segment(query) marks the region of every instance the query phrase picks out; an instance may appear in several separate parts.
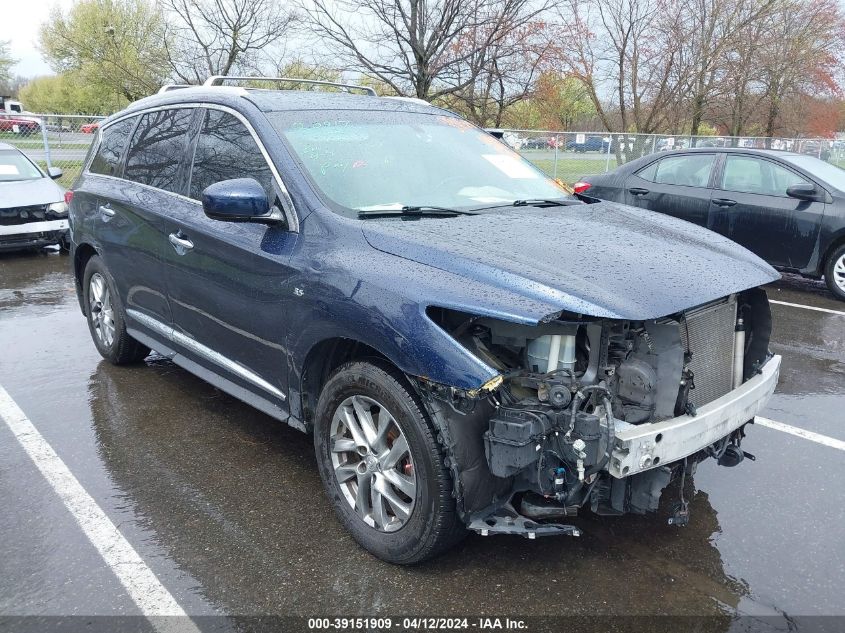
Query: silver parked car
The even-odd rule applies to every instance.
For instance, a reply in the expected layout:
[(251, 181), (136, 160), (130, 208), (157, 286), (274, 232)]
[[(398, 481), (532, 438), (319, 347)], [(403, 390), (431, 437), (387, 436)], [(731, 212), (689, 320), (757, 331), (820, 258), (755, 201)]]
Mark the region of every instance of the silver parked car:
[(53, 181), (63, 175), (62, 169), (50, 168), (46, 173), (16, 148), (0, 142), (0, 251), (14, 250), (58, 244), (66, 251), (68, 247), (68, 231), (67, 204), (65, 200), (65, 190)]

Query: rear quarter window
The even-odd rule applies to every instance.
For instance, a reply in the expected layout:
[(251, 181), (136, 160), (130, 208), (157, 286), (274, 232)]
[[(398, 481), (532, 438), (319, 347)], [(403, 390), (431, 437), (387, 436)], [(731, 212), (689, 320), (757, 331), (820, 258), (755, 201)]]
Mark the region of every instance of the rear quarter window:
[(119, 176), (120, 162), (128, 137), (136, 120), (134, 116), (109, 126), (101, 132), (101, 140), (88, 171), (97, 174), (112, 176)]

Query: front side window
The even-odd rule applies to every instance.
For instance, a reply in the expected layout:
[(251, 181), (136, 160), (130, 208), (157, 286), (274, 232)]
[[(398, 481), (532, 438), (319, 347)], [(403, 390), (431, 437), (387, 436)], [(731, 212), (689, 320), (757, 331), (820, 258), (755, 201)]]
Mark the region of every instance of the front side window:
[(730, 155), (726, 158), (721, 189), (728, 191), (785, 197), (787, 188), (793, 185), (807, 183), (805, 179), (797, 174), (770, 161), (748, 156)]
[(710, 176), (715, 159), (715, 154), (690, 154), (686, 155), (668, 157), (653, 163), (637, 174), (642, 178), (654, 183), (697, 187), (708, 187)]
[(227, 112), (210, 109), (205, 112), (203, 125), (196, 145), (190, 183), (190, 198), (201, 200), (203, 190), (210, 185), (221, 181), (238, 178), (254, 178), (263, 186), (271, 203), (275, 197), (272, 183), (273, 175), (260, 149), (246, 126), (235, 116)]
[(42, 174), (34, 164), (20, 152), (16, 150), (0, 150), (0, 182), (9, 182), (31, 180), (42, 178)]
[(134, 133), (127, 157), (124, 178), (129, 180), (175, 193), (182, 193), (180, 166), (184, 163), (187, 134), (193, 113), (193, 109), (184, 108), (151, 112), (143, 115)]
[(89, 169), (91, 173), (113, 176), (119, 176), (120, 162), (128, 138), (137, 117), (131, 117), (109, 126), (103, 130), (100, 143)]
[(310, 111), (268, 113), (268, 118), (298, 159), (313, 182), (336, 212), (353, 217), (360, 211), (400, 208), (404, 206), (437, 206), (466, 210), (508, 205), (518, 200), (561, 199), (568, 195), (559, 185), (518, 154), (489, 134), (458, 118), (437, 114), (391, 111), (308, 110)]

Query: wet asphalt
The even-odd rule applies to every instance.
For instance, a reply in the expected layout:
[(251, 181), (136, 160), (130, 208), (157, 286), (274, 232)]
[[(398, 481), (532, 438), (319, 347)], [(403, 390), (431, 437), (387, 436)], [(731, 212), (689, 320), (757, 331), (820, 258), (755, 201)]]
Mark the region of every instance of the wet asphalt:
[[(336, 521), (319, 481), (310, 438), (244, 405), (159, 357), (132, 368), (112, 368), (97, 355), (76, 300), (67, 256), (46, 252), (0, 255), (0, 382), (87, 490), (185, 610), (192, 615), (546, 615), (736, 615), (766, 617), (787, 631), (796, 616), (845, 614), (845, 452), (768, 428), (752, 426), (743, 447), (758, 458), (730, 470), (705, 461), (693, 479), (690, 525), (679, 529), (667, 526), (668, 504), (654, 516), (602, 518), (587, 514), (574, 520), (585, 536), (538, 539), (470, 536), (446, 556), (410, 569), (384, 564), (361, 550)], [(134, 615), (139, 610), (4, 424), (0, 426), (0, 615)], [(785, 358), (779, 387), (763, 416), (845, 441), (845, 316), (775, 305), (772, 350)], [(789, 277), (769, 288), (770, 299), (845, 311), (820, 283)]]

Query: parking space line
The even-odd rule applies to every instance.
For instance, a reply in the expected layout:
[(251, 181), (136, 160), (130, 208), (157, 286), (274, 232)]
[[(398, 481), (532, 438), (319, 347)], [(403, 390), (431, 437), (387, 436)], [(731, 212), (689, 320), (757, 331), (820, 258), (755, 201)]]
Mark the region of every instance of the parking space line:
[(840, 440), (824, 435), (786, 424), (763, 417), (757, 416), (755, 419), (755, 424), (777, 430), (830, 447), (845, 451), (845, 441)]
[[(149, 618), (153, 627), (162, 633), (180, 631), (187, 633), (200, 633), (197, 628), (174, 598), (77, 479), (4, 388), (0, 384), (0, 416), (33, 462), (63, 502), (90, 541), (126, 590), (143, 615)], [(179, 618), (162, 618), (157, 616), (184, 616)]]
[(845, 311), (839, 311), (831, 309), (793, 303), (770, 299), (769, 303), (773, 304), (805, 309), (815, 311), (832, 314), (843, 316), (845, 316)]

